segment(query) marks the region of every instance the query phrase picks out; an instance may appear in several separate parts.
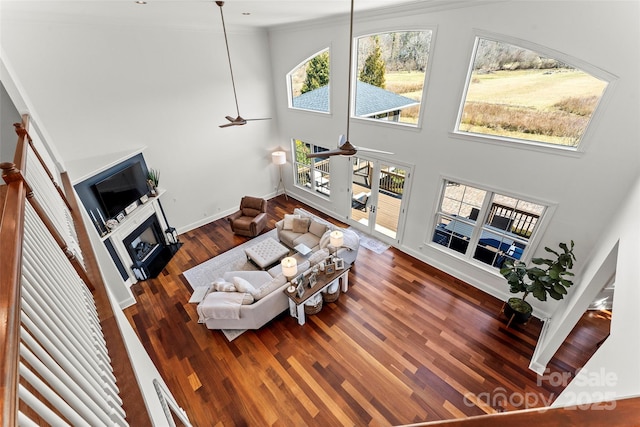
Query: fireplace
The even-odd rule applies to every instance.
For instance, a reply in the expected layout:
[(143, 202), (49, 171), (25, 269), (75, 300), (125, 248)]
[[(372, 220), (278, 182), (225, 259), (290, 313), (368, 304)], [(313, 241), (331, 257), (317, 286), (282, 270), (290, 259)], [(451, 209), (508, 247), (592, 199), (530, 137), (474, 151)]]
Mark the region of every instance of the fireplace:
[(156, 215), (152, 215), (129, 234), (122, 241), (133, 263), (131, 267), (138, 280), (144, 280), (155, 277), (160, 273), (172, 255), (170, 248), (165, 242), (164, 235), (158, 219)]

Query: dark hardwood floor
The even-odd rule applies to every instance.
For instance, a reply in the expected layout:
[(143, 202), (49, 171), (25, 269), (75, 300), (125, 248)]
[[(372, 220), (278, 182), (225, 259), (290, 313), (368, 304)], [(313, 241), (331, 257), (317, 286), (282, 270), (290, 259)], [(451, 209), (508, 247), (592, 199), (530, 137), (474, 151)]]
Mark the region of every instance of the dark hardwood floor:
[[(197, 323), (196, 305), (187, 303), (192, 290), (181, 273), (249, 239), (232, 234), (226, 221), (220, 220), (179, 236), (183, 246), (158, 277), (132, 286), (138, 303), (124, 311), (178, 402), (195, 426), (392, 425), (456, 418), (544, 405), (562, 390), (543, 381), (539, 386), (536, 375), (527, 368), (542, 324), (534, 318), (527, 326), (506, 328), (506, 320), (500, 315), (501, 301), (393, 248), (380, 255), (361, 247), (357, 262), (350, 273), (348, 293), (342, 294), (337, 302), (326, 304), (320, 313), (307, 317), (307, 325), (301, 326), (285, 312), (260, 330), (246, 332), (230, 343), (220, 331), (212, 331)], [(582, 338), (567, 341), (568, 345), (550, 364), (551, 371), (574, 372), (585, 362), (583, 354), (593, 350), (609, 329), (594, 321), (577, 328)], [(275, 222), (298, 206), (319, 213), (295, 200), (280, 196), (269, 201), (269, 229), (274, 228)], [(520, 397), (529, 399), (525, 405)]]

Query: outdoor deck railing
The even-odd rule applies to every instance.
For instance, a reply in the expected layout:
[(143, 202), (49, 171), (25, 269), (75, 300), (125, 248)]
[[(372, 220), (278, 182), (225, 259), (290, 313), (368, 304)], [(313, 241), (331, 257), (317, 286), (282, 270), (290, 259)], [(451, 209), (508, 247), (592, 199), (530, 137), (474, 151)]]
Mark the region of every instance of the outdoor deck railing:
[(405, 179), (404, 171), (401, 173), (395, 171), (381, 170), (380, 173), (379, 189), (392, 195), (397, 195), (401, 197), (403, 193), (404, 189)]
[(509, 218), (509, 231), (515, 234), (528, 238), (530, 237), (539, 219), (539, 215), (528, 212), (497, 203), (493, 203), (491, 206), (487, 222), (490, 225), (496, 217)]

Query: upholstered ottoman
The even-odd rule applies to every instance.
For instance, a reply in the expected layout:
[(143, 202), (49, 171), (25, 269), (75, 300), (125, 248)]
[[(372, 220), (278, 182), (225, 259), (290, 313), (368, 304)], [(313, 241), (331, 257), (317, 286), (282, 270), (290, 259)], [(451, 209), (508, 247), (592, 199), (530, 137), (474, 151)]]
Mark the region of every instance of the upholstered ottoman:
[(276, 263), (289, 253), (289, 249), (272, 238), (267, 238), (259, 243), (246, 249), (245, 251), (247, 258), (263, 270), (265, 270), (270, 266)]

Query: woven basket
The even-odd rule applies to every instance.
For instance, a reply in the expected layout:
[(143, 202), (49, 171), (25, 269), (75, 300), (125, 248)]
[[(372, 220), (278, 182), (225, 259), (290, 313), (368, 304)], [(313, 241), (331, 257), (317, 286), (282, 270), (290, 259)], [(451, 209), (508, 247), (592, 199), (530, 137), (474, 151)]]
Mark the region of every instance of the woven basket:
[(316, 314), (321, 311), (323, 304), (323, 299), (322, 297), (318, 295), (321, 298), (314, 298), (306, 302), (304, 305), (305, 314), (310, 315)]
[(337, 301), (339, 297), (341, 292), (340, 287), (339, 288), (338, 286), (336, 291), (332, 293), (328, 292), (326, 292), (322, 294), (324, 302), (329, 303), (331, 303)]

